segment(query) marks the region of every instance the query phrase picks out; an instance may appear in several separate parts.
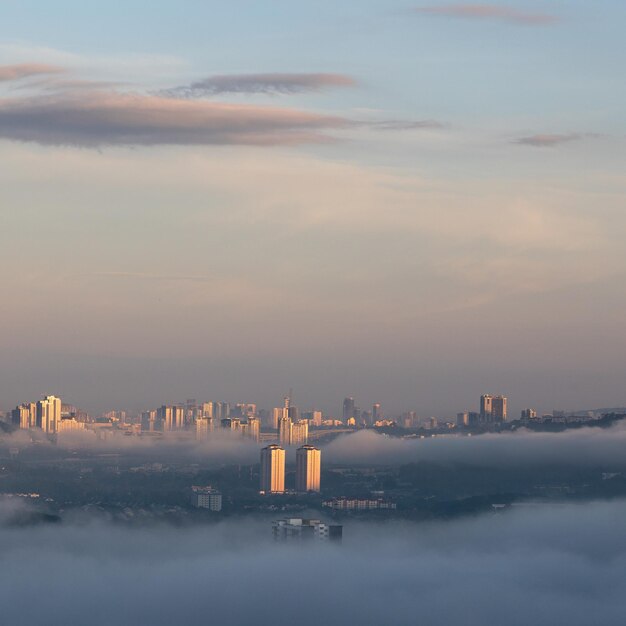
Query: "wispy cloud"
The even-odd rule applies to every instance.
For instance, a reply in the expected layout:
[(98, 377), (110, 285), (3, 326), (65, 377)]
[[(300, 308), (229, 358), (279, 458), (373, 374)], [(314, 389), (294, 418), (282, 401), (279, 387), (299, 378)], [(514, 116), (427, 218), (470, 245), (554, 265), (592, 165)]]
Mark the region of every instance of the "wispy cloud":
[(388, 121), (371, 122), (370, 125), (374, 130), (391, 131), (405, 131), (425, 129), (440, 129), (445, 128), (444, 124), (435, 120), (386, 120)]
[(88, 146), (125, 145), (203, 145), (210, 144), (285, 145), (329, 140), (322, 131), (347, 125), (348, 121), (338, 117), (292, 109), (220, 103), (198, 102), (147, 95), (136, 95), (117, 93), (72, 92), (48, 97), (13, 98), (0, 100), (0, 137), (20, 141), (30, 141), (42, 144)]
[(198, 98), (222, 94), (290, 94), (317, 91), (328, 88), (355, 86), (356, 82), (353, 78), (341, 74), (323, 73), (265, 73), (263, 74), (218, 75), (184, 86), (178, 87), (164, 91), (162, 95), (190, 98)]
[(559, 21), (557, 17), (552, 15), (540, 13), (531, 13), (509, 7), (500, 6), (492, 4), (470, 4), (461, 3), (457, 4), (449, 4), (437, 6), (427, 6), (417, 7), (413, 10), (418, 13), (435, 16), (457, 18), (484, 20), (496, 20), (519, 24), (532, 25), (540, 25), (551, 24)]
[(562, 144), (580, 140), (586, 136), (578, 133), (571, 133), (569, 134), (538, 134), (522, 137), (515, 140), (514, 143), (537, 147), (554, 147)]
[(30, 64), (0, 65), (0, 82), (18, 80), (29, 77), (61, 73), (65, 70), (59, 67), (50, 65), (29, 63)]

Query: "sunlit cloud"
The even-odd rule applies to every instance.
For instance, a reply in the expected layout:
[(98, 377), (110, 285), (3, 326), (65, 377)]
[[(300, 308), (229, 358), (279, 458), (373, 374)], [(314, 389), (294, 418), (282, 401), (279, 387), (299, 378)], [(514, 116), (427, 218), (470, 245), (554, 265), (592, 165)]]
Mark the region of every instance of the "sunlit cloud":
[(31, 63), (22, 63), (24, 64), (4, 65), (0, 65), (0, 82), (19, 80), (28, 77), (55, 74), (63, 73), (64, 72), (63, 68), (51, 65)]

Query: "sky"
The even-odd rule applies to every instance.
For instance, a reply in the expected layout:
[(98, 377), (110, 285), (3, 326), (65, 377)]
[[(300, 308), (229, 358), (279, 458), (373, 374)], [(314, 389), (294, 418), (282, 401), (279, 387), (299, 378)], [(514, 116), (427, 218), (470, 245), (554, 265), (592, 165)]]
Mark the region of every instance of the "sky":
[(544, 0), (493, 3), (354, 1), (304, 3), (129, 0), (122, 4), (63, 0), (52, 3), (0, 0), (0, 322), (0, 408), (53, 393), (94, 412), (112, 408), (140, 409), (189, 398), (252, 402), (270, 408), (292, 387), (296, 404), (338, 414), (343, 397), (351, 394), (364, 409), (378, 401), (390, 413), (408, 410), (441, 417), (477, 407), (480, 393), (505, 393), (513, 415), (527, 405), (542, 411), (623, 405), (625, 272), (624, 159), (624, 3)]

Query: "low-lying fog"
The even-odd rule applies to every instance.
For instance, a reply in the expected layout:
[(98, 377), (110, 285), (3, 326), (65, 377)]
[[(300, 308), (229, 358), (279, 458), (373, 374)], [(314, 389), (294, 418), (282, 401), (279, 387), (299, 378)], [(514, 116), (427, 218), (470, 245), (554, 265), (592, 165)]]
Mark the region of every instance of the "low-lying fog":
[[(488, 434), (477, 436), (444, 436), (422, 439), (402, 439), (378, 434), (369, 429), (341, 436), (323, 446), (323, 463), (346, 464), (375, 464), (394, 465), (423, 461), (439, 463), (458, 463), (483, 466), (532, 466), (548, 464), (605, 465), (626, 466), (626, 424), (620, 423), (610, 428), (584, 428), (557, 433), (535, 433), (525, 430), (501, 434)], [(29, 434), (22, 432), (0, 438), (0, 444), (24, 450), (26, 455), (36, 455), (38, 449), (43, 454), (65, 454), (69, 452), (114, 452), (141, 456), (150, 461), (168, 461), (254, 464), (259, 462), (259, 450), (263, 445), (219, 429), (210, 440), (202, 441), (174, 436), (155, 439), (122, 436), (99, 442), (90, 432), (69, 434), (59, 437), (58, 447), (41, 440), (34, 448), (30, 443)], [(295, 453), (293, 449), (288, 452), (288, 459), (295, 460)]]
[(0, 529), (0, 605), (3, 625), (157, 626), (222, 624), (295, 625), (464, 625), (504, 624), (514, 626), (566, 624), (570, 626), (623, 626), (626, 609), (626, 501), (608, 503), (514, 507), (503, 513), (445, 523), (346, 523), (343, 545), (306, 544), (300, 545), (273, 544), (269, 522), (253, 519), (224, 521), (211, 526), (127, 528), (79, 518), (59, 524)]

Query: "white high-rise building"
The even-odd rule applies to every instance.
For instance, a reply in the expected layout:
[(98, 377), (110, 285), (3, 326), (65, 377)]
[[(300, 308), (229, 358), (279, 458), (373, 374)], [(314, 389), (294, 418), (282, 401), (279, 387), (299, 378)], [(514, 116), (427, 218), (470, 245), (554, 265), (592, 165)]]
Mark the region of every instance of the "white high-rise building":
[(320, 492), (321, 456), (321, 451), (313, 446), (305, 445), (298, 449), (296, 453), (296, 490), (300, 492), (307, 492), (311, 491)]
[(61, 414), (62, 402), (60, 398), (53, 396), (48, 396), (37, 403), (37, 426), (39, 427), (45, 432), (49, 434), (55, 434), (58, 430), (58, 426), (61, 420)]
[(290, 445), (302, 445), (307, 444), (308, 440), (308, 420), (300, 420), (299, 421), (291, 425), (291, 432)]
[(22, 429), (27, 429), (36, 427), (37, 423), (37, 405), (34, 403), (27, 403), (17, 406), (12, 412), (12, 423)]
[(285, 489), (285, 450), (276, 444), (272, 444), (262, 449), (260, 459), (261, 463), (260, 472), (260, 490), (266, 493), (284, 493)]
[(213, 418), (205, 417), (198, 417), (195, 422), (196, 430), (196, 439), (205, 439), (209, 438), (214, 429), (214, 422)]

